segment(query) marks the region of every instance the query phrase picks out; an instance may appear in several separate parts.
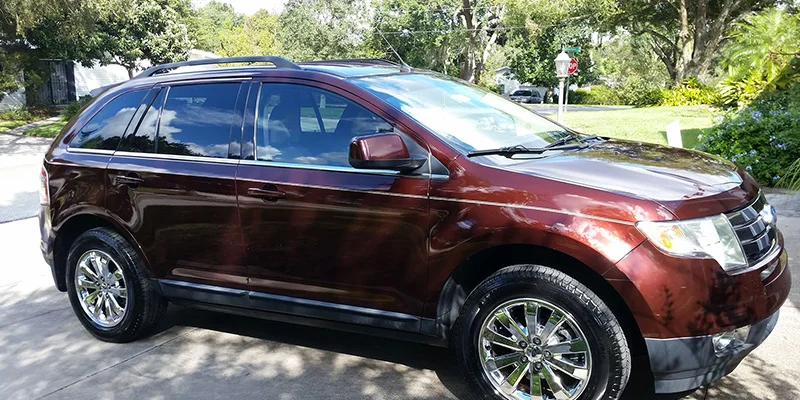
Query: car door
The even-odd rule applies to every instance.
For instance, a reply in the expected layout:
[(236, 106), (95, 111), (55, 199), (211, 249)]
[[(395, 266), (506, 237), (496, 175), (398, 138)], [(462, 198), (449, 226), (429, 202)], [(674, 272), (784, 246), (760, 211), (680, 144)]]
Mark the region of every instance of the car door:
[(235, 178), (238, 156), (229, 157), (231, 130), (240, 136), (243, 111), (249, 85), (239, 82), (207, 83), (156, 86), (137, 112), (135, 127), (124, 137), (108, 165), (108, 182), (107, 207), (133, 235), (143, 251), (155, 277), (167, 283), (179, 281), (247, 289), (247, 278), (236, 197)]
[[(429, 174), (404, 175), (388, 170), (357, 170), (349, 165), (347, 155), (350, 141), (354, 136), (392, 130), (393, 126), (369, 108), (332, 87), (293, 83), (266, 82), (251, 90), (252, 113), (256, 116), (253, 125), (245, 125), (243, 156), (237, 175), (240, 214), (250, 276), (253, 306), (302, 313), (308, 312), (310, 303), (319, 317), (381, 325), (383, 316), (389, 318), (388, 326), (414, 329), (421, 314), (427, 273), (428, 205)], [(403, 134), (410, 150), (427, 154), (425, 144)]]

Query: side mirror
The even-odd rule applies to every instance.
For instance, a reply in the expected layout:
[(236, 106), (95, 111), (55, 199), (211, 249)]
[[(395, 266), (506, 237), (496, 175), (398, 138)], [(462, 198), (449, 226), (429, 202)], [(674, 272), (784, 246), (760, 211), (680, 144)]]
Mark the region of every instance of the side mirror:
[(362, 169), (385, 169), (394, 170), (402, 172), (410, 172), (418, 169), (424, 165), (428, 157), (411, 156), (405, 144), (399, 134), (395, 133), (380, 133), (371, 135), (355, 137), (350, 143), (349, 150), (349, 164), (355, 168)]

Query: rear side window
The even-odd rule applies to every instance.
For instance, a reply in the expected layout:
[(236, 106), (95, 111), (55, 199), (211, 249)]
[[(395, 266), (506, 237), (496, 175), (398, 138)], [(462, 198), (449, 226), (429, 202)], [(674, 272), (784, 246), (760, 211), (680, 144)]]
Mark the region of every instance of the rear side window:
[(160, 111), (165, 99), (166, 89), (161, 89), (157, 96), (150, 102), (145, 113), (139, 124), (138, 128), (134, 134), (126, 136), (119, 148), (120, 151), (125, 151), (143, 153), (151, 153), (155, 152), (155, 144)]
[(236, 102), (240, 86), (240, 83), (205, 84), (170, 87), (161, 115), (157, 135), (158, 139), (155, 149), (156, 153), (165, 154), (227, 158), (231, 126), (234, 121)]
[(75, 136), (70, 143), (70, 148), (116, 150), (121, 139), (137, 108), (147, 92), (145, 89), (131, 92), (118, 96), (107, 104), (96, 114), (90, 120)]

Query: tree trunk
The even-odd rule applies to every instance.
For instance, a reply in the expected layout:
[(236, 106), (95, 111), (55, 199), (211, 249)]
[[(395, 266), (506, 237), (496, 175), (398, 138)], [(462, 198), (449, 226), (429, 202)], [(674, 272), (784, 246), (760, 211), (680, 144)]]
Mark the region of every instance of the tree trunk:
[(134, 76), (134, 68), (130, 66), (127, 66), (126, 69), (128, 73), (129, 79), (132, 79)]

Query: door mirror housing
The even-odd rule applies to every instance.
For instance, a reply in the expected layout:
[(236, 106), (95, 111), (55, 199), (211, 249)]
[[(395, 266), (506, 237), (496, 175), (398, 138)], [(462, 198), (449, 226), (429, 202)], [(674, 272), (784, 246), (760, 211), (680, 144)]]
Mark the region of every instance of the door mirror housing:
[(349, 150), (349, 162), (352, 167), (359, 169), (382, 169), (395, 170), (401, 172), (411, 172), (418, 169), (424, 165), (428, 157), (420, 156), (411, 156), (407, 148), (400, 135), (396, 133), (379, 133), (375, 134), (355, 137), (350, 143)]

